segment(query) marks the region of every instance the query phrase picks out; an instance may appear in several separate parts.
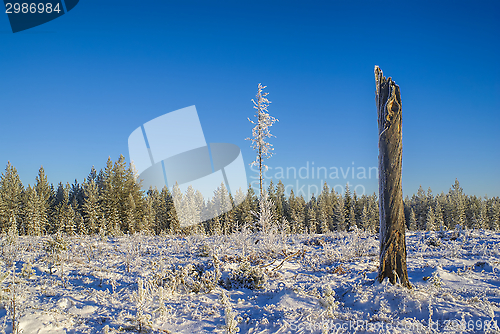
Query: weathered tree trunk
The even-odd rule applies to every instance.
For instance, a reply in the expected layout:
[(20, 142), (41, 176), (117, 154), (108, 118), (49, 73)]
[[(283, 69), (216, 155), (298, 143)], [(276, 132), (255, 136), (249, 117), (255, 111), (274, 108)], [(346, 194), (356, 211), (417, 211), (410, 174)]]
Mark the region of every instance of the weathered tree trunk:
[(411, 288), (408, 278), (406, 261), (405, 222), (402, 189), (402, 108), (399, 86), (390, 78), (385, 78), (380, 68), (375, 65), (376, 95), (376, 101), (378, 113), (379, 143), (379, 202), (380, 224), (380, 261), (378, 279), (381, 283), (387, 277), (392, 284), (399, 283), (403, 286)]

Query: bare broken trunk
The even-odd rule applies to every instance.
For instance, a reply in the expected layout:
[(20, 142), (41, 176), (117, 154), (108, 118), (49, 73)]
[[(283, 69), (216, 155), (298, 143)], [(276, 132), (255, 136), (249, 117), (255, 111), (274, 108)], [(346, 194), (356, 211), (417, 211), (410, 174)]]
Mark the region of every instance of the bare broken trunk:
[(380, 283), (387, 277), (392, 284), (399, 283), (403, 286), (411, 288), (408, 278), (406, 261), (405, 222), (402, 187), (402, 107), (399, 86), (390, 78), (385, 78), (381, 69), (375, 65), (376, 95), (376, 100), (378, 115), (379, 141), (379, 192), (380, 240), (380, 261), (378, 279)]

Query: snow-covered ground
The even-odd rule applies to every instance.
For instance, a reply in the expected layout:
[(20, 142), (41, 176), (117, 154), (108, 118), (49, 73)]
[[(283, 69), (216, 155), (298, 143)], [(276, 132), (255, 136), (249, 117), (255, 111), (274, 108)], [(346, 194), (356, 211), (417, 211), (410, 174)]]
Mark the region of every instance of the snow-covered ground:
[(219, 332), (262, 333), (363, 333), (367, 332), (388, 333), (446, 332), (455, 333), (499, 333), (500, 317), (500, 234), (482, 230), (439, 233), (407, 233), (408, 271), (413, 288), (409, 290), (384, 282), (376, 283), (378, 260), (378, 241), (375, 236), (359, 232), (310, 235), (253, 234), (244, 232), (228, 236), (211, 237), (193, 236), (184, 237), (136, 235), (102, 239), (98, 236), (67, 238), (69, 249), (47, 255), (46, 244), (51, 237), (36, 237), (2, 238), (2, 272), (7, 274), (11, 263), (15, 262), (16, 273), (13, 285), (11, 274), (4, 278), (1, 288), (3, 306), (0, 310), (0, 325), (6, 333), (12, 332), (12, 310), (15, 303), (21, 331), (25, 333), (131, 333), (140, 331), (154, 333), (215, 333)]

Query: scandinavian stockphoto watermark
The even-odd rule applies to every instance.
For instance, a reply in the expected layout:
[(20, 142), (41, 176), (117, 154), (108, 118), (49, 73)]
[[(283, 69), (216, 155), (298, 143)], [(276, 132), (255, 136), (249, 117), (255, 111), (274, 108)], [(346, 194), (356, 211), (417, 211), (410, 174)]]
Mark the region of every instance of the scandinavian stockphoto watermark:
[[(191, 106), (159, 116), (139, 127), (129, 136), (128, 143), (130, 159), (137, 171), (142, 182), (143, 189), (147, 190), (151, 188), (161, 189), (166, 186), (171, 190), (174, 204), (181, 227), (193, 225), (218, 216), (230, 210), (241, 203), (246, 195), (247, 183), (245, 167), (239, 146), (227, 143), (206, 143), (200, 121), (195, 106)], [(199, 204), (203, 202), (210, 204), (210, 210), (199, 210)]]
[[(275, 184), (281, 180), (285, 186), (285, 193), (289, 194), (292, 189), (295, 196), (302, 196), (309, 199), (313, 195), (317, 195), (321, 192), (325, 181), (334, 190), (340, 194), (344, 193), (346, 184), (350, 190), (361, 196), (366, 194), (365, 182), (378, 179), (378, 167), (372, 167), (356, 166), (355, 162), (352, 162), (351, 166), (332, 166), (328, 167), (324, 166), (316, 166), (314, 161), (306, 161), (306, 163), (298, 167), (294, 166), (289, 166), (285, 167), (279, 166), (275, 167), (269, 166), (264, 173), (264, 185), (267, 189), (272, 179)], [(254, 165), (250, 168), (254, 172), (250, 175), (252, 188), (258, 189), (259, 183), (258, 171)]]
[(67, 13), (75, 7), (79, 2), (79, 0), (4, 0), (5, 8), (5, 12), (8, 16), (13, 33), (32, 28), (48, 22), (57, 18)]
[(499, 327), (496, 319), (468, 319), (462, 318), (458, 319), (432, 320), (425, 324), (414, 319), (410, 319), (387, 321), (357, 320), (346, 320), (344, 321), (331, 319), (320, 321), (286, 322), (288, 328), (294, 332), (301, 332), (299, 333), (309, 332), (326, 331), (336, 333), (340, 332), (344, 333), (371, 332), (392, 332), (415, 333), (423, 333), (445, 331), (479, 332), (498, 331)]

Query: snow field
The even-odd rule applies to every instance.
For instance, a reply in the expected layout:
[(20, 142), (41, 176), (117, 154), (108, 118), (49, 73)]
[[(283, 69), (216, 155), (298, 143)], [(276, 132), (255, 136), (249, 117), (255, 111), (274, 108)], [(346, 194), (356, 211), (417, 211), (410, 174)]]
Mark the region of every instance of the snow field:
[(408, 273), (413, 289), (409, 290), (383, 282), (376, 282), (378, 263), (378, 241), (376, 236), (361, 231), (332, 233), (325, 235), (283, 235), (275, 231), (266, 235), (245, 231), (226, 236), (153, 236), (140, 234), (111, 238), (95, 236), (62, 236), (67, 248), (50, 254), (46, 245), (54, 237), (1, 237), (2, 274), (0, 321), (1, 332), (12, 333), (12, 302), (16, 303), (16, 318), (22, 333), (348, 333), (499, 333), (500, 311), (500, 234), (482, 230), (407, 233)]

